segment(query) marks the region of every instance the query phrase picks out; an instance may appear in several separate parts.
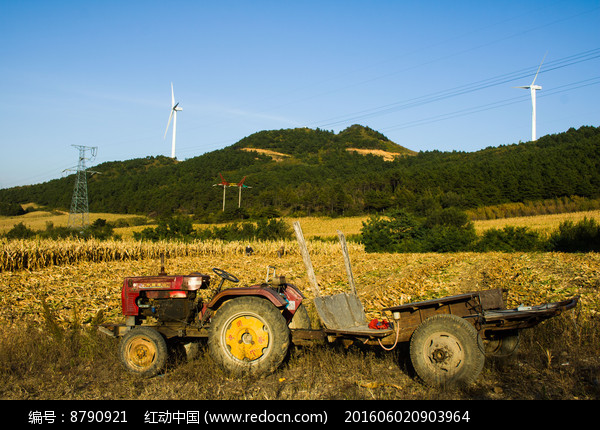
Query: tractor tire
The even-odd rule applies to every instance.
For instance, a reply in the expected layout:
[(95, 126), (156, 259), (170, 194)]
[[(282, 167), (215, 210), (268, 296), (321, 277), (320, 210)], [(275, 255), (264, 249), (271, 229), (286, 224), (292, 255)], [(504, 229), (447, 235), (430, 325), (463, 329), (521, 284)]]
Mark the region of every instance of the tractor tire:
[(163, 336), (155, 330), (149, 327), (135, 327), (126, 333), (121, 340), (119, 347), (119, 353), (120, 361), (128, 371), (143, 377), (151, 377), (157, 375), (164, 369), (168, 356), (168, 351), (167, 344)]
[(439, 314), (428, 318), (419, 325), (412, 335), (410, 342), (410, 358), (417, 375), (425, 384), (439, 387), (452, 388), (470, 385), (474, 382), (482, 371), (485, 359), (484, 353), (480, 347), (478, 334), (474, 327), (465, 319), (449, 314)]
[(236, 375), (245, 374), (260, 375), (273, 372), (282, 362), (287, 354), (290, 343), (290, 333), (285, 319), (279, 310), (270, 302), (264, 299), (256, 297), (238, 297), (228, 301), (220, 307), (212, 318), (209, 330), (208, 344), (211, 357), (224, 369)]

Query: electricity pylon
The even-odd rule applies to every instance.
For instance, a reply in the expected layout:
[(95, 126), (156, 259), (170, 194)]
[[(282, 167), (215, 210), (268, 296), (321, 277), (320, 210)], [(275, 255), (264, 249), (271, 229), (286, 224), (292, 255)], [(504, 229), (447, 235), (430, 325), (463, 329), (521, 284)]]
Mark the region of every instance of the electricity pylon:
[[(77, 145), (71, 145), (79, 149), (79, 157), (76, 169), (65, 169), (67, 170), (76, 170), (76, 177), (69, 216), (68, 223), (68, 227), (73, 228), (83, 228), (89, 225), (89, 211), (87, 185), (87, 173), (98, 173), (96, 172), (87, 170), (86, 165), (86, 161), (91, 161), (95, 158), (97, 151), (97, 147), (89, 147)], [(90, 151), (90, 157), (86, 158), (86, 151)]]

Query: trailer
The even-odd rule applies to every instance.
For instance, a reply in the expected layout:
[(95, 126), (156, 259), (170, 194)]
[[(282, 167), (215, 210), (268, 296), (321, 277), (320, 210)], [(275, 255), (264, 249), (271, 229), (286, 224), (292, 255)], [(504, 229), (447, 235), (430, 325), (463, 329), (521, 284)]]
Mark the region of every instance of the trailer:
[(521, 330), (533, 327), (576, 306), (579, 300), (578, 296), (560, 302), (506, 309), (503, 298), (508, 291), (499, 289), (491, 289), (384, 308), (382, 312), (391, 313), (391, 321), (382, 328), (373, 327), (372, 321), (368, 321), (359, 298), (354, 294), (342, 293), (331, 296), (315, 298), (315, 306), (323, 327), (316, 329), (291, 329), (292, 344), (309, 345), (317, 340), (327, 344), (337, 341), (377, 346), (389, 351), (402, 343), (408, 343), (411, 362), (418, 377), (426, 384), (447, 387), (474, 383), (483, 368), (486, 357), (507, 357), (515, 353), (519, 344)]
[(299, 223), (294, 223), (294, 227), (311, 286), (315, 295), (314, 304), (321, 323), (321, 329), (291, 329), (292, 342), (296, 344), (307, 344), (316, 340), (331, 342), (338, 340), (379, 346), (388, 351), (392, 350), (399, 344), (408, 342), (411, 362), (418, 377), (426, 384), (446, 387), (471, 384), (476, 380), (483, 368), (486, 357), (504, 357), (512, 355), (518, 348), (521, 330), (534, 327), (540, 323), (575, 307), (579, 300), (579, 295), (563, 301), (532, 306), (520, 306), (511, 310), (506, 308), (506, 290), (490, 289), (383, 308), (381, 312), (391, 316), (390, 321), (380, 325), (376, 320), (368, 321), (362, 304), (357, 295), (345, 238), (342, 232), (338, 232), (351, 292), (325, 296), (320, 293), (305, 240)]

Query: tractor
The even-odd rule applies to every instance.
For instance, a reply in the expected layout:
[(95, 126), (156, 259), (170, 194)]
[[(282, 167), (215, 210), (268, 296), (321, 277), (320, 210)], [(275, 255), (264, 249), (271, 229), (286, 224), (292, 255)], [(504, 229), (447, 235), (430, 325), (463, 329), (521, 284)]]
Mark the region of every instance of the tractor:
[(164, 270), (164, 257), (161, 255), (161, 272), (155, 276), (128, 277), (124, 279), (121, 291), (122, 312), (125, 322), (120, 324), (103, 324), (99, 328), (103, 333), (120, 338), (119, 351), (120, 360), (127, 370), (142, 376), (151, 377), (161, 372), (166, 365), (170, 349), (168, 343), (183, 346), (191, 345), (200, 338), (208, 339), (210, 355), (227, 370), (239, 374), (247, 372), (258, 374), (274, 371), (284, 359), (290, 344), (290, 327), (310, 324), (306, 308), (301, 305), (305, 296), (293, 285), (285, 282), (285, 277), (276, 275), (274, 267), (268, 266), (266, 282), (254, 286), (222, 289), (225, 282), (238, 283), (237, 277), (219, 268), (212, 269), (219, 282), (210, 300), (203, 300), (201, 292), (211, 287), (211, 276), (195, 272), (188, 275), (167, 275)]

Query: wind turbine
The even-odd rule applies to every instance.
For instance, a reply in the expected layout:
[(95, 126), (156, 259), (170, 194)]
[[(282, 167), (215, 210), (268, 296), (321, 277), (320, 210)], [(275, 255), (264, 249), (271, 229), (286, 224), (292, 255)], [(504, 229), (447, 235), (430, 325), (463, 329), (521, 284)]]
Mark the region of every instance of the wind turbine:
[(239, 194), (238, 207), (241, 207), (241, 194), (242, 188), (252, 188), (244, 184), (244, 182), (246, 178), (246, 175), (239, 183), (234, 186), (237, 186), (239, 189)]
[(224, 180), (224, 179), (221, 173), (219, 173), (219, 174), (221, 178), (221, 182), (217, 184), (213, 184), (213, 186), (222, 186), (223, 188), (223, 209), (221, 210), (225, 211), (225, 204), (226, 188), (229, 186), (235, 186), (228, 182)]
[(535, 84), (539, 72), (547, 54), (546, 54), (542, 60), (533, 80), (531, 84), (527, 86), (519, 86), (514, 88), (529, 89), (531, 94), (532, 106), (532, 136), (531, 141), (537, 141), (536, 134), (536, 91), (543, 89), (541, 86)]
[(170, 125), (171, 119), (173, 119), (173, 126), (172, 145), (171, 158), (175, 158), (175, 154), (176, 132), (176, 128), (177, 112), (183, 109), (179, 107), (179, 103), (175, 103), (173, 88), (173, 84), (171, 82), (172, 98), (171, 110), (170, 114), (169, 119), (165, 133), (164, 137), (165, 139)]

